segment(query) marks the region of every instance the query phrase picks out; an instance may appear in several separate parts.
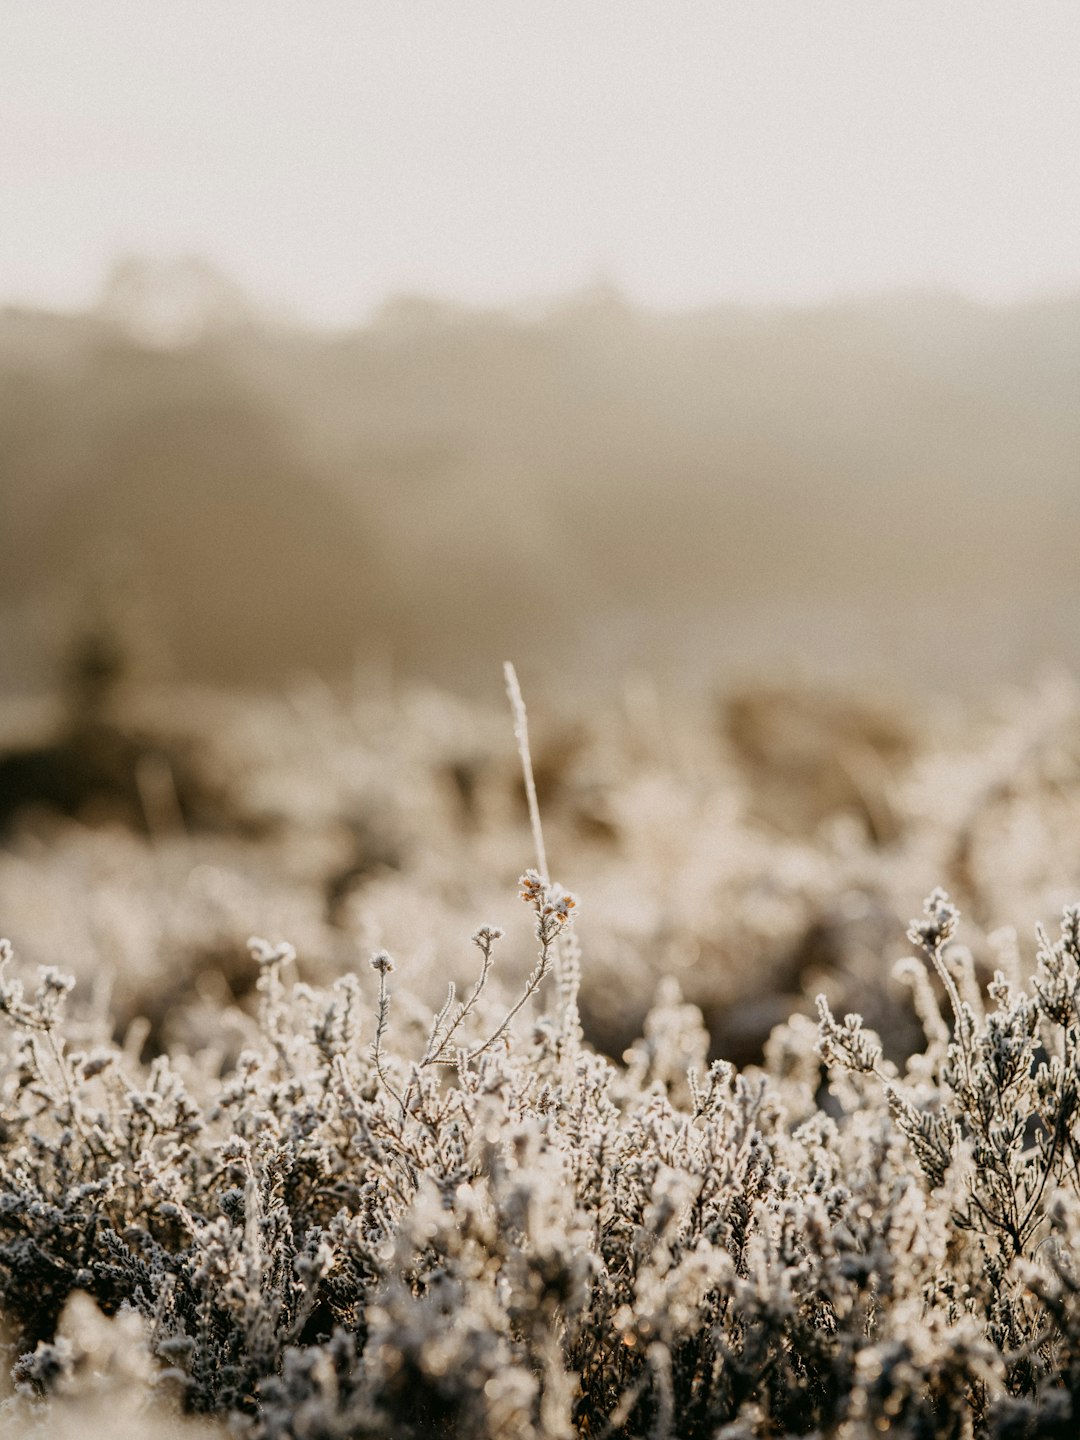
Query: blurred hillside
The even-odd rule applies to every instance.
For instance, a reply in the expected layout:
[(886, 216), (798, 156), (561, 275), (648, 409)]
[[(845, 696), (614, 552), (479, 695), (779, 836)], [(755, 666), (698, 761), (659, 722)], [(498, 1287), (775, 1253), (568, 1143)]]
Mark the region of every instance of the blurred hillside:
[(222, 279), (191, 263), (164, 276), (134, 265), (119, 268), (96, 311), (76, 316), (0, 310), (0, 660), (6, 689), (37, 688), (50, 680), (61, 637), (93, 598), (119, 593), (137, 616), (150, 669), (180, 678), (260, 684), (302, 668), (330, 675), (359, 659), (466, 687), (508, 653), (556, 683), (646, 666), (680, 679), (795, 662), (806, 672), (961, 684), (1028, 672), (1047, 657), (1080, 665), (1080, 588), (1073, 559), (1080, 518), (1080, 298), (988, 310), (947, 295), (896, 296), (824, 309), (718, 309), (674, 316), (639, 311), (603, 285), (538, 314), (483, 312), (400, 298), (355, 331), (314, 334), (256, 314)]

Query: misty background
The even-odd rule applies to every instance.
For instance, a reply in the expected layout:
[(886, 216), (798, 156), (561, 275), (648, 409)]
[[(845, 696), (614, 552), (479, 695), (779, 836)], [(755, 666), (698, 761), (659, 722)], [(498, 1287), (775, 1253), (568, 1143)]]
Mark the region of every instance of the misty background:
[(459, 5), (234, 3), (151, 8), (121, 0), (86, 6), (4, 3), (0, 122), (0, 686), (35, 693), (54, 681), (71, 633), (100, 615), (118, 624), (146, 676), (273, 687), (300, 670), (333, 678), (359, 666), (497, 691), (499, 660), (510, 654), (547, 689), (618, 684), (625, 671), (649, 670), (678, 685), (711, 685), (755, 671), (929, 687), (978, 685), (1080, 660), (1080, 593), (1074, 557), (1080, 506), (1080, 106), (1080, 14), (1073, 5), (804, 3)]

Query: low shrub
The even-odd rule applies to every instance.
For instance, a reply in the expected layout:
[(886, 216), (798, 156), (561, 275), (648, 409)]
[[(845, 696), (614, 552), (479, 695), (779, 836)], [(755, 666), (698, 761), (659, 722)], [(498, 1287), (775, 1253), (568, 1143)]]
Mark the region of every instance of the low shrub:
[(386, 950), (324, 989), (297, 982), (291, 946), (253, 940), (259, 1002), (234, 1065), (212, 1050), (156, 1057), (147, 1067), (67, 1012), (71, 981), (53, 969), (24, 990), (5, 943), (0, 1008), (9, 1025), (0, 1092), (0, 1290), (14, 1385), (1, 1413), (11, 1435), (81, 1433), (162, 1435), (209, 1423), (253, 1440), (328, 1440), (332, 1437), (654, 1437), (659, 1440), (809, 1435), (936, 1437), (1073, 1436), (1080, 1385), (1080, 907), (1066, 911), (1057, 940), (1041, 934), (1037, 968), (1024, 984), (1014, 955), (982, 995), (969, 954), (955, 942), (958, 913), (939, 890), (909, 934), (924, 958), (903, 963), (926, 1043), (899, 1066), (856, 1014), (836, 1019), (822, 998), (818, 1027), (799, 1015), (772, 1033), (763, 1067), (710, 1063), (702, 1014), (665, 981), (640, 1039), (617, 1065), (584, 1045), (576, 1002), (581, 965), (574, 898), (530, 870), (521, 879), (539, 956), (516, 1001), (503, 1008), (488, 993), (502, 932), (477, 931), (478, 980), (425, 1023)]

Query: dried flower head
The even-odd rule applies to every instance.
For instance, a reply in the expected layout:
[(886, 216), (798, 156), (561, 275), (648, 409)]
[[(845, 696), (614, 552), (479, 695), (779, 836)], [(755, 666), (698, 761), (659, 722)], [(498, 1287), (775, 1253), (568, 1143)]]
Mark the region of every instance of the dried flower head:
[(519, 879), (520, 897), (526, 904), (538, 905), (542, 900), (546, 889), (542, 878), (536, 870), (530, 868), (525, 871)]
[(483, 925), (472, 935), (472, 943), (482, 949), (487, 949), (496, 941), (503, 937), (504, 931), (498, 926)]
[(925, 919), (912, 921), (907, 933), (910, 940), (928, 952), (939, 950), (951, 939), (955, 931), (959, 916), (958, 912), (944, 889), (939, 887), (934, 889), (924, 903)]
[(369, 961), (371, 968), (377, 973), (384, 976), (394, 972), (395, 964), (393, 957), (385, 949), (380, 949), (372, 954)]

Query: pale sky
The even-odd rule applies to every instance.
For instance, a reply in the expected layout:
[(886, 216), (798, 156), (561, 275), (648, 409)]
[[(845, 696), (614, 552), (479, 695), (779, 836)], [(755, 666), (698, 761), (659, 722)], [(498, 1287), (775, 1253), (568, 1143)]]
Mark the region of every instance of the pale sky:
[(478, 304), (544, 299), (604, 275), (647, 304), (671, 309), (719, 301), (804, 301), (899, 287), (950, 287), (993, 302), (1080, 288), (1080, 0), (423, 0), (0, 0), (0, 301), (66, 306), (91, 301), (115, 255), (203, 255), (226, 269), (261, 300), (328, 324), (357, 320), (391, 293), (421, 291)]

